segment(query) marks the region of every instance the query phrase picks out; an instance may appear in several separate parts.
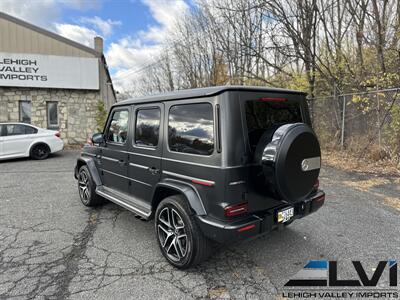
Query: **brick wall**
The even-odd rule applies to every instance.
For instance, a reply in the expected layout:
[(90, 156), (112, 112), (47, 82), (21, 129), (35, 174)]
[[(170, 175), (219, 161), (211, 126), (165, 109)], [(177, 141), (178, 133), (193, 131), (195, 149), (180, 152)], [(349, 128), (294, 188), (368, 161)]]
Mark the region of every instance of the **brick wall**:
[(72, 90), (17, 88), (0, 87), (0, 122), (19, 122), (19, 101), (31, 101), (32, 107), (32, 124), (39, 127), (47, 128), (47, 101), (53, 101), (58, 102), (58, 107), (59, 129), (62, 139), (68, 144), (81, 144), (85, 142), (87, 138), (97, 131), (95, 118), (97, 113), (97, 106), (100, 99), (100, 95), (99, 91)]

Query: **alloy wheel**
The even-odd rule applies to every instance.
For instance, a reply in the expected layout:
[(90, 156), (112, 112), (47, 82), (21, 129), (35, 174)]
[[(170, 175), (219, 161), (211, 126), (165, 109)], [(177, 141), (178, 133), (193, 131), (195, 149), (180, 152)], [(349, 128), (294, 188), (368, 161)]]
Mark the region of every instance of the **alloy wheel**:
[(40, 159), (46, 157), (47, 153), (47, 149), (43, 146), (38, 146), (33, 149), (33, 150), (35, 157), (36, 157)]
[(79, 174), (78, 183), (79, 189), (80, 198), (86, 202), (88, 202), (90, 198), (90, 190), (88, 174), (83, 170), (81, 170)]
[(158, 216), (157, 223), (157, 228), (158, 236), (161, 246), (168, 257), (173, 261), (177, 262), (182, 260), (187, 255), (188, 249), (188, 237), (187, 237), (185, 225), (182, 218), (178, 212), (173, 208), (169, 207), (165, 207)]

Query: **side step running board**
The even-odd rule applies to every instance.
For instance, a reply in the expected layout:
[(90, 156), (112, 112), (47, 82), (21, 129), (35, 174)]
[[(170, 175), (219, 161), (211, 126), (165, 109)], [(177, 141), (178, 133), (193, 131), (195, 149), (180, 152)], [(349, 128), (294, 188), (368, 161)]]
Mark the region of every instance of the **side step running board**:
[(146, 220), (148, 220), (151, 215), (151, 210), (148, 210), (147, 212), (142, 209), (144, 208), (139, 208), (128, 202), (127, 200), (123, 199), (115, 194), (105, 190), (102, 186), (96, 188), (96, 193), (100, 196), (104, 197), (106, 199), (115, 203), (116, 204), (121, 206), (137, 215), (142, 218)]

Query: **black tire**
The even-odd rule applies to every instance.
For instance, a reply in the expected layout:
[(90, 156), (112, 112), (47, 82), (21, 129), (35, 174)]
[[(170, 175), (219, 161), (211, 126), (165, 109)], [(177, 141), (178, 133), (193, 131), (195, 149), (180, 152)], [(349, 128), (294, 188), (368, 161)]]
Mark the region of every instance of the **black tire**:
[(96, 206), (101, 204), (104, 202), (103, 198), (96, 194), (95, 190), (96, 188), (95, 184), (86, 165), (84, 165), (79, 169), (78, 176), (78, 190), (81, 202), (86, 206), (90, 207), (92, 206)]
[[(210, 254), (212, 246), (212, 242), (204, 236), (197, 224), (194, 216), (185, 198), (180, 195), (176, 195), (165, 198), (157, 208), (155, 215), (155, 230), (156, 236), (161, 252), (170, 264), (180, 269), (186, 269), (194, 266), (207, 259)], [(186, 234), (186, 241), (183, 239)], [(168, 215), (168, 223), (166, 216)]]
[(49, 154), (50, 156), (51, 151), (49, 146), (45, 144), (40, 144), (33, 146), (33, 148), (31, 150), (30, 155), (33, 159), (38, 160), (42, 160), (48, 158)]

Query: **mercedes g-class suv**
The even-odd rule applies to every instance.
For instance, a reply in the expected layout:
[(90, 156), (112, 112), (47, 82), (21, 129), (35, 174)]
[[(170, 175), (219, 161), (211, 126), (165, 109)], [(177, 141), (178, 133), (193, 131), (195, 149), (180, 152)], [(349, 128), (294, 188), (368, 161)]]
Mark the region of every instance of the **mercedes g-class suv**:
[(199, 263), (208, 256), (212, 242), (224, 243), (256, 236), (284, 226), (319, 209), (324, 203), (325, 195), (319, 188), (318, 178), (321, 163), (319, 142), (312, 128), (304, 92), (281, 89), (235, 86), (225, 86), (187, 90), (118, 102), (111, 109), (103, 132), (94, 134), (89, 145), (85, 146), (77, 162), (75, 171), (81, 202), (87, 206), (98, 205), (106, 199), (126, 208), (144, 220), (154, 219), (156, 237), (162, 253), (171, 264), (179, 268), (187, 268)]

